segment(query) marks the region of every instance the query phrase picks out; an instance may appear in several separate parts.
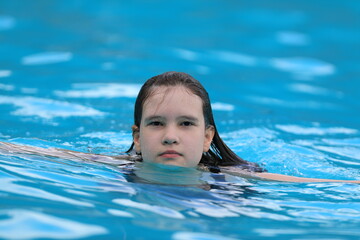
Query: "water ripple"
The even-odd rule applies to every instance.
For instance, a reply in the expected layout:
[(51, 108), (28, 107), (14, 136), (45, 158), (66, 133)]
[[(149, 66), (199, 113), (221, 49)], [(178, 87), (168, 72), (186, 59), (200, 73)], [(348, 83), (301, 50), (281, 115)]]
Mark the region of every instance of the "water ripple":
[(2, 185), (1, 191), (9, 193), (13, 193), (25, 196), (37, 198), (44, 199), (66, 203), (73, 205), (79, 206), (90, 207), (94, 207), (94, 205), (90, 203), (75, 200), (55, 194), (36, 188), (28, 186), (17, 184), (16, 185), (16, 180), (7, 178), (2, 178), (0, 179), (1, 187)]
[(279, 70), (289, 72), (294, 74), (296, 78), (307, 80), (305, 79), (310, 79), (317, 76), (324, 76), (331, 75), (335, 73), (336, 69), (334, 65), (318, 59), (313, 58), (299, 57), (294, 57), (290, 58), (274, 58), (269, 60), (270, 65)]
[(146, 204), (133, 201), (129, 199), (114, 199), (113, 202), (123, 206), (130, 207), (143, 210), (145, 211), (152, 212), (158, 214), (162, 216), (165, 216), (171, 218), (182, 219), (186, 218), (182, 214), (172, 209), (165, 207), (153, 205)]
[(332, 103), (326, 102), (322, 102), (310, 100), (300, 101), (295, 101), (277, 98), (263, 96), (259, 96), (253, 95), (251, 96), (246, 96), (246, 98), (250, 101), (260, 104), (290, 108), (298, 108), (311, 110), (312, 109), (337, 109), (340, 107), (337, 105)]
[(0, 215), (2, 215), (0, 222), (0, 238), (9, 239), (24, 239), (45, 238), (60, 239), (81, 238), (104, 234), (108, 233), (107, 229), (101, 226), (77, 222), (66, 218), (55, 217), (41, 212), (17, 209), (7, 210), (0, 211)]
[(73, 56), (72, 53), (68, 52), (43, 52), (45, 53), (40, 53), (23, 57), (21, 61), (23, 65), (41, 65), (58, 63), (62, 62), (66, 62), (71, 60)]
[(307, 84), (290, 84), (288, 88), (293, 91), (310, 94), (316, 95), (329, 96), (334, 96), (338, 98), (341, 98), (345, 95), (340, 91), (334, 91), (321, 87), (311, 85)]
[(0, 15), (0, 31), (8, 30), (14, 28), (16, 24), (16, 22), (15, 18), (11, 17), (12, 16)]
[(343, 147), (325, 146), (314, 146), (314, 148), (319, 150), (331, 153), (344, 157), (360, 160), (360, 148), (350, 147)]
[(247, 66), (254, 66), (258, 63), (258, 59), (255, 57), (245, 54), (241, 53), (237, 53), (228, 51), (210, 51), (210, 57), (211, 57), (218, 60), (236, 64)]
[(345, 134), (347, 135), (354, 134), (358, 133), (358, 130), (354, 129), (347, 128), (341, 127), (335, 127), (323, 128), (318, 126), (316, 127), (305, 127), (297, 125), (290, 125), (292, 124), (285, 125), (277, 124), (276, 127), (277, 128), (283, 131), (294, 134), (301, 135), (324, 135), (341, 134)]
[(14, 85), (5, 84), (1, 84), (0, 82), (0, 90), (8, 91), (12, 91), (16, 88), (15, 87)]
[(219, 102), (215, 102), (211, 104), (212, 110), (221, 111), (233, 111), (235, 108), (235, 106), (231, 104)]
[(8, 70), (0, 70), (0, 78), (7, 77), (11, 75), (12, 73), (12, 71)]
[(179, 49), (177, 48), (172, 50), (175, 55), (180, 58), (185, 60), (192, 61), (196, 61), (202, 58), (202, 56), (198, 53), (197, 52), (185, 49)]
[(286, 45), (300, 46), (304, 46), (309, 44), (310, 41), (308, 36), (304, 34), (299, 32), (289, 31), (281, 31), (276, 33), (276, 37), (279, 42)]
[(72, 98), (115, 98), (122, 97), (135, 98), (140, 90), (141, 86), (140, 84), (131, 84), (109, 83), (83, 83), (79, 84), (72, 84), (72, 90), (64, 91), (60, 91), (58, 90), (54, 91), (54, 94), (61, 97)]
[(235, 240), (235, 238), (225, 237), (220, 235), (214, 234), (205, 233), (195, 232), (177, 232), (172, 235), (172, 240)]
[(0, 95), (0, 104), (11, 104), (20, 108), (10, 114), (21, 116), (35, 116), (46, 119), (51, 119), (57, 117), (67, 118), (68, 117), (98, 117), (103, 116), (106, 114), (93, 108), (77, 104), (49, 99), (33, 97), (24, 97), (20, 96), (16, 97), (6, 96)]
[[(90, 133), (89, 133), (81, 135), (81, 137), (96, 138), (100, 138), (98, 139), (109, 141), (114, 144), (126, 144), (126, 145), (132, 142), (131, 132), (92, 132)], [(125, 137), (126, 139), (126, 140), (124, 139)]]

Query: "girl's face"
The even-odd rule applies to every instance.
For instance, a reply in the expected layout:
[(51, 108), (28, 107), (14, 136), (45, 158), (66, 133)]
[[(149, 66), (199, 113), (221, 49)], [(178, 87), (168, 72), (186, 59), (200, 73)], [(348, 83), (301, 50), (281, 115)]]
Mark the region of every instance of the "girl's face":
[(168, 165), (174, 165), (186, 167), (193, 167), (197, 166), (201, 159), (202, 153), (208, 151), (214, 135), (214, 128), (211, 126), (206, 128), (203, 113), (201, 98), (194, 94), (184, 87), (180, 86), (169, 87), (161, 86), (155, 88), (151, 96), (144, 102), (140, 129), (134, 133), (134, 142), (136, 151), (142, 154), (143, 161), (148, 162), (160, 163)]

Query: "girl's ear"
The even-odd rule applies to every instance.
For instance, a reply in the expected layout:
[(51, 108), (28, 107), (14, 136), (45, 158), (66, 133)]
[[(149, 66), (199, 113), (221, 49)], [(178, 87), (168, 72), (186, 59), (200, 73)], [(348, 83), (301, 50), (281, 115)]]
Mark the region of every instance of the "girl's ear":
[(203, 152), (208, 152), (210, 148), (211, 144), (212, 141), (215, 133), (215, 128), (211, 125), (207, 127), (205, 131), (205, 136), (204, 143)]
[(140, 141), (139, 131), (139, 127), (135, 125), (133, 125), (132, 128), (132, 133), (134, 145), (135, 146), (135, 150), (138, 154), (139, 153), (141, 152)]

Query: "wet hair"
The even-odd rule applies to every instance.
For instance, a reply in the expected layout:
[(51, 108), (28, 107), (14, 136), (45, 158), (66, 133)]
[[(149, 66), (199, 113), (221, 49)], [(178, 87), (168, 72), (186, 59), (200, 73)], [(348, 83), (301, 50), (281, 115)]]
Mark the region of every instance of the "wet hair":
[[(205, 122), (205, 126), (208, 127), (212, 126), (215, 133), (208, 152), (203, 153), (200, 163), (208, 167), (211, 172), (220, 172), (220, 166), (237, 166), (243, 169), (254, 172), (264, 172), (265, 170), (255, 163), (244, 160), (232, 151), (223, 141), (219, 135), (215, 124), (210, 101), (209, 96), (207, 92), (200, 82), (188, 74), (180, 72), (165, 72), (165, 73), (152, 77), (146, 81), (139, 92), (135, 103), (134, 116), (134, 125), (140, 128), (144, 102), (150, 97), (156, 87), (164, 86), (167, 87), (182, 86), (189, 90), (189, 91), (202, 99), (203, 114)], [(134, 144), (133, 142), (127, 153), (130, 153), (134, 151)]]

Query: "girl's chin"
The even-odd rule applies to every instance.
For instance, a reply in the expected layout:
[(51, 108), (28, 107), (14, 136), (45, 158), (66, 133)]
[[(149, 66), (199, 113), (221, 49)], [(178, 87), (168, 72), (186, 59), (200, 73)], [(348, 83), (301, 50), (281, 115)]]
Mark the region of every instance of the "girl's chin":
[(187, 165), (183, 162), (176, 160), (167, 160), (163, 161), (157, 162), (165, 165), (171, 165), (176, 166), (187, 167)]
[(167, 165), (183, 167), (195, 167), (191, 165), (184, 161), (180, 159), (161, 159), (155, 162), (156, 163)]

